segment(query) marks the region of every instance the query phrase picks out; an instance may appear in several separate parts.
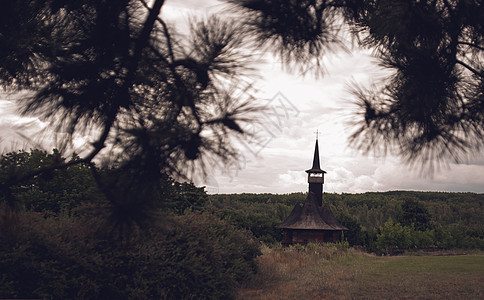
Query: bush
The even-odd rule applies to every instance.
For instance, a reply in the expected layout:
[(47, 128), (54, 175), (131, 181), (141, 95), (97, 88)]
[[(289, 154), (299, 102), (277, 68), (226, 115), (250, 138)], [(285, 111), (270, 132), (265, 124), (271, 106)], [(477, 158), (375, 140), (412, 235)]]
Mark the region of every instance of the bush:
[(388, 221), (380, 228), (380, 232), (377, 236), (376, 244), (378, 253), (387, 253), (387, 249), (396, 249), (425, 248), (454, 249), (484, 249), (484, 239), (480, 237), (479, 232), (473, 234), (473, 232), (467, 228), (459, 225), (445, 226), (437, 225), (432, 229), (428, 229), (424, 231), (417, 230), (412, 226), (403, 226), (399, 223), (395, 223)]
[(0, 283), (0, 298), (73, 298), (96, 299), (157, 299), (161, 298), (178, 299), (196, 298), (201, 299), (214, 299), (231, 298), (239, 284), (256, 271), (255, 258), (260, 254), (258, 246), (247, 232), (238, 230), (210, 214), (204, 213), (191, 213), (187, 215), (171, 218), (172, 223), (170, 227), (157, 225), (142, 234), (134, 235), (122, 242), (113, 240), (98, 230), (104, 221), (101, 217), (70, 217), (62, 214), (56, 218), (44, 218), (42, 213), (30, 212), (22, 212), (17, 214), (3, 215), (0, 224), (0, 268), (2, 272)]
[(167, 263), (162, 265), (165, 272), (161, 272), (161, 279), (167, 287), (164, 295), (171, 299), (191, 298), (206, 299), (219, 299), (230, 298), (234, 296), (235, 289), (251, 275), (257, 271), (255, 258), (261, 254), (258, 245), (248, 232), (239, 230), (209, 213), (192, 213), (176, 218), (177, 227), (168, 235), (166, 242), (162, 242), (164, 258)]
[[(1, 216), (0, 225), (0, 267), (2, 274), (0, 285), (0, 298), (54, 298), (85, 297), (82, 292), (88, 290), (94, 290), (94, 286), (86, 287), (90, 284), (89, 275), (95, 271), (94, 266), (75, 243), (81, 239), (81, 235), (77, 234), (71, 230), (73, 223), (62, 220), (44, 219), (42, 213), (34, 212), (14, 214), (5, 214)], [(65, 236), (68, 232), (72, 234), (71, 238), (66, 241)]]
[(409, 248), (412, 244), (411, 228), (402, 226), (400, 223), (395, 223), (390, 220), (380, 227), (380, 232), (377, 236), (376, 246), (379, 253), (386, 253), (388, 247), (396, 248), (405, 249)]

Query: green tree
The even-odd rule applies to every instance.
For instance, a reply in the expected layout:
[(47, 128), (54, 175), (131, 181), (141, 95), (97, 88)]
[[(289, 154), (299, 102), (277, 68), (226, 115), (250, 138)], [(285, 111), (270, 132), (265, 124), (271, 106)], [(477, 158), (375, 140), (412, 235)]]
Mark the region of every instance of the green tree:
[(169, 177), (163, 177), (161, 182), (163, 194), (159, 200), (161, 207), (170, 209), (177, 214), (183, 214), (187, 209), (191, 208), (197, 210), (203, 210), (208, 199), (208, 196), (205, 191), (204, 187), (196, 187), (192, 182), (186, 182), (180, 183)]
[[(56, 214), (65, 209), (70, 210), (84, 203), (102, 202), (102, 196), (100, 192), (97, 188), (89, 167), (84, 164), (76, 164), (60, 170), (53, 170), (39, 174), (26, 181), (12, 187), (11, 192), (19, 201), (18, 205), (23, 205), (26, 209), (49, 214)], [(2, 155), (0, 159), (0, 178), (7, 179), (13, 176), (20, 177), (27, 173), (46, 167), (54, 165), (64, 164), (67, 160), (61, 156), (55, 148), (50, 155), (46, 151), (38, 150), (12, 152)], [(74, 153), (69, 161), (76, 161), (79, 157)]]
[(402, 225), (407, 226), (414, 226), (415, 229), (422, 231), (424, 231), (430, 227), (430, 221), (431, 217), (426, 207), (421, 204), (417, 199), (407, 198), (402, 205), (402, 211), (399, 217), (399, 221)]
[(380, 233), (377, 235), (376, 246), (380, 253), (387, 253), (387, 248), (395, 248), (406, 249), (413, 246), (411, 228), (403, 226), (399, 223), (395, 223), (391, 220), (384, 223), (384, 225), (379, 228)]
[(344, 232), (344, 236), (351, 246), (356, 245), (365, 245), (367, 236), (363, 233), (361, 229), (361, 225), (357, 222), (349, 215), (344, 213), (339, 213), (341, 214), (337, 214), (337, 218), (340, 223), (344, 226), (348, 228), (348, 229), (349, 230)]

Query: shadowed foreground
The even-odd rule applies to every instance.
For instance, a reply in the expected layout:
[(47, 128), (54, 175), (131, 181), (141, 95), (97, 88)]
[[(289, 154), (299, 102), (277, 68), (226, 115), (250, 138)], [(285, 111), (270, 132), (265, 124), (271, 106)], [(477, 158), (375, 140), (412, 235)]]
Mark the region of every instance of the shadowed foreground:
[(425, 299), (482, 299), (484, 295), (484, 289), (482, 285), (484, 281), (484, 254), (451, 255), (417, 256), (378, 257), (350, 249), (345, 250), (337, 246), (322, 246), (310, 245), (303, 248), (290, 248), (282, 250), (265, 249), (264, 253), (260, 258), (261, 271), (248, 286), (240, 290), (239, 299)]

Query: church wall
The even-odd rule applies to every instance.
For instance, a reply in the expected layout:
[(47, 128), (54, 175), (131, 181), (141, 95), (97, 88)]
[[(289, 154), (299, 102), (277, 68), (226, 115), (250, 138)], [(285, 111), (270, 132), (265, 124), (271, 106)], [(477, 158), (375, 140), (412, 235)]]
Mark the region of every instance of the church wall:
[(305, 244), (309, 242), (324, 242), (324, 232), (320, 231), (310, 230), (299, 230), (293, 232), (293, 243)]
[(338, 242), (340, 239), (340, 231), (312, 230), (286, 230), (285, 233), (284, 239), (282, 243), (283, 245), (298, 244), (306, 244), (310, 242), (314, 243), (333, 242)]

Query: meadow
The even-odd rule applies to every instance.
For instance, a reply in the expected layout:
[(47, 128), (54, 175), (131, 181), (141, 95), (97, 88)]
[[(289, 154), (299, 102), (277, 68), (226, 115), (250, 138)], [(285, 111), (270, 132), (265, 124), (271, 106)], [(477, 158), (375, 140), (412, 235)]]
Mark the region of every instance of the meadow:
[(412, 253), (412, 255), (392, 256), (378, 256), (362, 252), (352, 248), (346, 249), (337, 245), (311, 245), (276, 249), (264, 248), (263, 253), (259, 258), (260, 271), (249, 283), (239, 290), (238, 299), (484, 299), (484, 254), (480, 252), (454, 252)]

